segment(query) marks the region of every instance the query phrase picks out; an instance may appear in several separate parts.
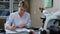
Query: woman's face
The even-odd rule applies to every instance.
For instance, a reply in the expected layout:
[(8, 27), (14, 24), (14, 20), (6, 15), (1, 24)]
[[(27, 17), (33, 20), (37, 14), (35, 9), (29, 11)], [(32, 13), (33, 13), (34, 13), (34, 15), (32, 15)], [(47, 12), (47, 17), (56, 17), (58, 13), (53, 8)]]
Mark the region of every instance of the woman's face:
[(19, 13), (24, 14), (24, 13), (26, 9), (24, 7), (20, 6), (19, 8), (18, 6)]

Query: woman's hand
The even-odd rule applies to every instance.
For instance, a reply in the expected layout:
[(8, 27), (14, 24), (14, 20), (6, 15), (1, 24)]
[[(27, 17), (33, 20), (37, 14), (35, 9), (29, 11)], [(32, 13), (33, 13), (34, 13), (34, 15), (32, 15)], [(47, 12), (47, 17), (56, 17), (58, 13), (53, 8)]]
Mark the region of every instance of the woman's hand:
[(6, 29), (9, 30), (15, 30), (16, 28), (16, 26), (7, 26)]
[(11, 30), (15, 30), (16, 28), (16, 26), (12, 26), (11, 29)]
[(17, 27), (22, 28), (26, 28), (28, 26), (25, 24), (21, 24)]

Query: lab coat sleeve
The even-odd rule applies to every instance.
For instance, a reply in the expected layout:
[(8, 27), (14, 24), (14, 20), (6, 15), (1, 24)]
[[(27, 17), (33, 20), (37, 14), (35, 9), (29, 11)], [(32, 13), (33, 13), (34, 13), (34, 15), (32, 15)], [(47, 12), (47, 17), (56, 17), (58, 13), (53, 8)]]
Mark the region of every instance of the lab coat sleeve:
[(31, 27), (31, 21), (30, 14), (28, 15), (27, 26), (28, 28)]
[(14, 14), (12, 12), (9, 17), (6, 19), (6, 23), (4, 25), (6, 29), (7, 26), (11, 26), (11, 22), (12, 23), (14, 18)]

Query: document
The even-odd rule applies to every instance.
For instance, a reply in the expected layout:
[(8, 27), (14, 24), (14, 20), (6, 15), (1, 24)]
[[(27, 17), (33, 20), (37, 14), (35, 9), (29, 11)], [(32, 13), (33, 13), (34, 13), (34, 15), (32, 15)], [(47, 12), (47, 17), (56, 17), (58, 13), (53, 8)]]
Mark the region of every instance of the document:
[(25, 28), (18, 28), (14, 30), (17, 32), (30, 32), (30, 30)]
[(30, 32), (31, 30), (30, 29), (22, 28), (17, 28), (13, 31), (9, 30), (6, 30), (6, 33), (13, 33), (24, 32)]

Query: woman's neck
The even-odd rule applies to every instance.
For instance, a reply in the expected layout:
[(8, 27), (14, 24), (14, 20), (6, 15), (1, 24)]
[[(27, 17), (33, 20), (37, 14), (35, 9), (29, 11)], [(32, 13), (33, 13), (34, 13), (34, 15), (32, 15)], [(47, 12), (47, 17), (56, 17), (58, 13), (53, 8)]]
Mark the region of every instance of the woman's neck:
[(24, 14), (20, 13), (18, 14), (20, 15), (18, 16), (23, 17)]

